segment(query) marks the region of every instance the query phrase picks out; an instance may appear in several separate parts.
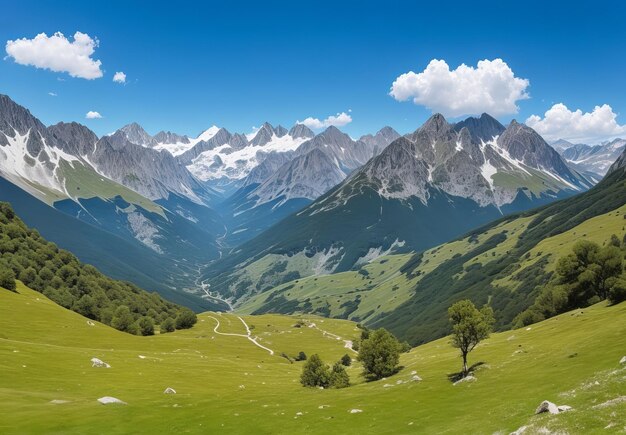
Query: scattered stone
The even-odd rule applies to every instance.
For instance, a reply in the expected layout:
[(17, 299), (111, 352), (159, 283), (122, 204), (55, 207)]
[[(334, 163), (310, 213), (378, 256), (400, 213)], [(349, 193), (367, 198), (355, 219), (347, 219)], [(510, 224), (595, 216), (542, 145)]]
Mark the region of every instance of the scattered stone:
[(107, 363), (104, 362), (98, 358), (95, 358), (95, 357), (91, 359), (92, 365), (92, 367), (103, 368), (110, 368), (111, 366)]
[(169, 387), (168, 387), (164, 390), (164, 394), (176, 394), (176, 392), (173, 388)]
[(623, 356), (620, 361), (620, 364), (626, 364), (626, 356)]
[(68, 403), (70, 402), (66, 400), (62, 400), (56, 399), (54, 400), (52, 400), (48, 403), (53, 404), (63, 404)]
[(523, 426), (519, 428), (515, 431), (510, 433), (512, 434), (509, 435), (520, 435), (524, 434), (528, 426)]
[(512, 335), (508, 337), (507, 340), (508, 341), (510, 341), (516, 339), (516, 336), (514, 335)]
[(360, 409), (351, 409), (349, 412), (352, 414), (360, 413), (364, 412)]
[(422, 381), (422, 378), (420, 377), (421, 376), (416, 375), (412, 376), (411, 380), (414, 381)]
[(404, 381), (402, 380), (397, 380), (396, 383), (396, 385), (399, 385), (404, 383)]
[(469, 375), (453, 383), (454, 387), (455, 386), (461, 383), (473, 382), (477, 381), (477, 378), (471, 375)]
[(531, 329), (531, 327), (527, 327), (526, 330), (526, 331), (530, 331)]
[(298, 412), (297, 411), (296, 416), (301, 416), (304, 414), (302, 412)]
[(90, 326), (95, 326), (95, 323), (89, 320), (88, 319), (87, 324)]
[(551, 402), (547, 401), (543, 401), (536, 410), (535, 414), (547, 413), (554, 414), (558, 414), (559, 410), (558, 406)]
[(243, 389), (241, 390), (245, 389), (245, 385), (241, 385), (240, 384), (239, 389)]
[(100, 403), (104, 405), (111, 404), (121, 404), (126, 405), (127, 403), (118, 399), (114, 397), (109, 396), (105, 396), (98, 399), (97, 399)]
[(141, 359), (145, 359), (147, 357), (143, 355), (139, 355), (137, 356)]
[(411, 374), (412, 375), (416, 375), (417, 373), (415, 370), (411, 371), (410, 375)]
[(563, 412), (571, 411), (573, 408), (571, 406), (565, 405), (560, 405), (559, 407), (558, 405), (558, 410), (560, 413)]
[(319, 408), (317, 409), (322, 409), (327, 408), (330, 406), (328, 405), (321, 405), (317, 407)]
[(393, 384), (384, 384), (383, 386), (384, 388), (393, 387)]

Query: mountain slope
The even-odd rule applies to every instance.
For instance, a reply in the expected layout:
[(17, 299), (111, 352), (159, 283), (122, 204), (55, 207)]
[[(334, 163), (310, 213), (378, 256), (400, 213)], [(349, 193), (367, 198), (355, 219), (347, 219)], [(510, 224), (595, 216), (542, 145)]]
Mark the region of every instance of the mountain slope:
[[(478, 304), (488, 303), (495, 309), (498, 329), (510, 328), (515, 317), (533, 303), (540, 291), (551, 278), (558, 258), (570, 253), (577, 240), (585, 239), (603, 245), (613, 233), (621, 239), (624, 234), (624, 216), (626, 212), (626, 153), (615, 164), (603, 181), (587, 192), (532, 211), (506, 217), (455, 240), (415, 254), (383, 256), (372, 262), (360, 264), (359, 270), (302, 278), (281, 284), (266, 277), (261, 280), (260, 293), (242, 303), (238, 310), (257, 314), (271, 312), (287, 313), (308, 312), (358, 321), (374, 327), (382, 326), (413, 343), (421, 343), (444, 336), (448, 330), (446, 309), (460, 298), (469, 298)], [(285, 272), (294, 272), (289, 263)]]
[[(444, 339), (422, 346), (400, 356), (401, 371), (387, 380), (365, 383), (359, 375), (361, 368), (356, 360), (347, 370), (354, 385), (348, 388), (320, 390), (301, 387), (297, 381), (304, 362), (290, 363), (279, 354), (318, 353), (325, 362), (337, 361), (346, 351), (344, 343), (315, 328), (294, 328), (298, 320), (314, 323), (322, 330), (352, 341), (360, 332), (354, 323), (310, 316), (242, 316), (262, 344), (274, 349), (274, 356), (245, 339), (246, 329), (236, 315), (205, 313), (191, 330), (148, 337), (126, 335), (99, 323), (89, 326), (84, 317), (63, 309), (37, 293), (20, 286), (18, 294), (0, 290), (0, 352), (2, 359), (0, 402), (3, 412), (0, 430), (8, 434), (52, 432), (77, 433), (162, 433), (165, 421), (170, 429), (194, 433), (402, 433), (418, 431), (429, 433), (510, 433), (525, 425), (528, 432), (592, 433), (611, 432), (605, 426), (619, 428), (626, 408), (626, 402), (615, 400), (624, 394), (624, 366), (619, 364), (624, 348), (626, 304), (610, 307), (601, 304), (534, 325), (532, 329), (494, 334), (470, 354), (471, 363), (484, 362), (475, 369), (476, 382), (453, 386), (446, 376), (460, 369), (459, 353)], [(556, 415), (533, 415), (536, 408), (544, 399), (574, 407), (572, 411)], [(96, 399), (112, 395), (128, 404), (102, 406)], [(112, 365), (109, 369), (91, 368), (90, 358), (97, 357)], [(167, 387), (175, 389), (177, 394), (162, 394)], [(245, 335), (241, 337), (220, 335), (224, 332)], [(423, 381), (410, 381), (415, 372)], [(486, 408), (491, 418), (484, 418)]]
[[(222, 204), (223, 213), (231, 218), (231, 231), (226, 240), (231, 244), (236, 246), (258, 235), (285, 217), (300, 210), (341, 182), (355, 169), (361, 166), (399, 135), (392, 129), (388, 127), (381, 130), (374, 136), (364, 137), (365, 140), (354, 141), (335, 127), (329, 127), (325, 131), (302, 143), (295, 151), (281, 152), (271, 151), (261, 163), (249, 172), (240, 189)], [(306, 127), (298, 125), (290, 131), (300, 136)], [(270, 131), (270, 126), (264, 131)]]
[(583, 172), (593, 173), (598, 178), (604, 176), (613, 162), (620, 156), (626, 147), (626, 140), (620, 139), (616, 139), (604, 144), (591, 146), (583, 144), (570, 145), (568, 148), (562, 149), (561, 154), (566, 160), (580, 171)]
[[(506, 128), (487, 115), (454, 125), (447, 123), (441, 115), (435, 115), (413, 134), (396, 140), (342, 183), (304, 209), (290, 216), (258, 237), (244, 244), (210, 268), (207, 275), (215, 289), (226, 295), (244, 296), (236, 289), (251, 280), (255, 287), (257, 283), (246, 271), (247, 267), (255, 268), (255, 263), (271, 256), (274, 266), (303, 256), (309, 260), (298, 261), (297, 272), (302, 276), (322, 273), (346, 271), (362, 261), (370, 261), (384, 252), (420, 250), (437, 245), (508, 213), (532, 208), (587, 189), (591, 183), (566, 165), (558, 154), (533, 130), (514, 122)], [(296, 269), (288, 267), (276, 272), (275, 284)], [(480, 135), (500, 133), (489, 139)], [(336, 145), (346, 138), (337, 135)]]

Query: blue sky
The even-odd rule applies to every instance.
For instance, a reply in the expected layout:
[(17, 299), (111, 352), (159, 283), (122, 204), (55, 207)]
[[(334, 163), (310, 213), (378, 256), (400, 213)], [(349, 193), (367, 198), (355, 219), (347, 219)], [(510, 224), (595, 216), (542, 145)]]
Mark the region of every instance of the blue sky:
[[(571, 139), (599, 140), (619, 135), (626, 124), (626, 33), (622, 24), (626, 9), (620, 1), (554, 5), (547, 1), (499, 2), (277, 2), (87, 2), (23, 0), (4, 4), (0, 24), (0, 36), (5, 58), (0, 64), (0, 91), (27, 107), (46, 124), (77, 120), (101, 135), (136, 120), (152, 134), (162, 129), (193, 135), (214, 124), (245, 133), (264, 121), (289, 126), (308, 117), (323, 119), (344, 111), (353, 121), (340, 127), (354, 137), (390, 125), (402, 133), (416, 129), (433, 111), (408, 99), (401, 103), (388, 94), (395, 78), (410, 71), (421, 73), (433, 59), (444, 60), (452, 71), (462, 63), (477, 68), (477, 61), (502, 59), (516, 78), (529, 80), (523, 92), (529, 97), (513, 102), (520, 112), (497, 114), (504, 123), (513, 118), (523, 121), (536, 114), (546, 123), (536, 125), (549, 137), (585, 124)], [(103, 77), (89, 80), (21, 64), (4, 49), (8, 41), (61, 32), (71, 41), (77, 30), (99, 40), (91, 59), (100, 61)], [(571, 112), (581, 109), (583, 118), (565, 113), (572, 118), (562, 126), (542, 117), (555, 103), (564, 103)], [(604, 104), (610, 105), (615, 124), (607, 130), (600, 117), (583, 116)], [(126, 73), (126, 84), (113, 83), (113, 74), (118, 71)], [(87, 111), (98, 111), (103, 119), (84, 119)], [(440, 99), (436, 89), (428, 89), (430, 99)]]

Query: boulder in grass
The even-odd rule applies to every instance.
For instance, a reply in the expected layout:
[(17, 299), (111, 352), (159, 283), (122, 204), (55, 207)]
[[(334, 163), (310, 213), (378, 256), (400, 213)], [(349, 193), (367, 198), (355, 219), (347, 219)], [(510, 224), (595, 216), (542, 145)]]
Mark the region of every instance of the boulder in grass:
[(117, 404), (126, 405), (127, 403), (118, 399), (114, 397), (109, 396), (105, 396), (98, 399), (97, 399), (100, 403), (104, 405), (111, 404)]
[(176, 394), (176, 392), (173, 388), (169, 387), (168, 387), (164, 390), (164, 394)]
[(620, 364), (626, 364), (626, 356), (623, 356), (620, 361)]
[(559, 410), (558, 406), (553, 403), (549, 401), (543, 401), (536, 410), (535, 414), (547, 413), (554, 414), (558, 414)]
[(417, 375), (413, 375), (411, 379), (413, 381), (422, 381), (422, 378), (421, 377)]
[(360, 413), (364, 412), (360, 409), (351, 409), (349, 412), (352, 414)]
[(569, 411), (573, 409), (571, 406), (565, 405), (560, 405), (559, 407), (558, 405), (558, 410), (561, 414), (561, 412), (565, 412)]
[(110, 368), (111, 366), (98, 358), (95, 358), (95, 357), (91, 359), (92, 365), (92, 367), (103, 368)]

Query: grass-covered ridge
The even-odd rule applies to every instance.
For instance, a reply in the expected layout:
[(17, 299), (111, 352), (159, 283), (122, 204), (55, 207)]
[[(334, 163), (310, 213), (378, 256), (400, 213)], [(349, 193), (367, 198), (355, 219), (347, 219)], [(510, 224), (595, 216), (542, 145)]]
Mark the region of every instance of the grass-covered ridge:
[[(62, 306), (73, 310), (91, 319), (114, 325), (119, 329), (134, 333), (140, 333), (139, 322), (146, 324), (161, 324), (169, 318), (173, 320), (185, 309), (165, 300), (155, 293), (149, 293), (130, 283), (111, 279), (98, 271), (95, 267), (81, 263), (76, 257), (69, 252), (58, 248), (54, 243), (47, 242), (37, 231), (29, 228), (18, 218), (8, 203), (0, 203), (0, 276), (3, 286), (9, 288), (13, 287), (16, 279), (45, 295)], [(128, 308), (119, 311), (120, 307)], [(149, 328), (143, 332), (149, 333)]]
[(382, 257), (356, 270), (321, 276), (311, 276), (287, 282), (245, 300), (236, 308), (247, 313), (279, 312), (284, 314), (307, 312), (359, 321), (374, 327), (385, 327), (401, 338), (414, 344), (426, 342), (446, 335), (449, 331), (446, 315), (447, 308), (460, 299), (469, 298), (479, 305), (490, 304), (496, 313), (496, 330), (504, 330), (513, 327), (517, 315), (532, 305), (544, 286), (551, 281), (558, 259), (569, 254), (577, 240), (587, 240), (603, 245), (614, 233), (621, 239), (626, 232), (626, 182), (622, 172), (615, 172), (589, 191), (542, 208), (506, 217), (473, 231), (458, 239), (415, 254), (393, 255)]
[[(625, 394), (626, 366), (619, 363), (626, 347), (626, 303), (608, 307), (603, 303), (559, 316), (524, 329), (494, 334), (470, 353), (470, 365), (481, 363), (474, 373), (478, 381), (453, 386), (447, 376), (460, 370), (460, 358), (446, 338), (421, 346), (401, 356), (402, 371), (387, 379), (366, 384), (359, 375), (361, 368), (355, 363), (348, 370), (353, 386), (335, 391), (303, 388), (298, 379), (304, 362), (290, 363), (279, 354), (319, 353), (324, 361), (336, 361), (346, 353), (343, 339), (355, 339), (360, 332), (353, 322), (307, 316), (293, 317), (277, 315), (242, 316), (259, 343), (275, 351), (273, 355), (240, 336), (220, 335), (225, 333), (246, 334), (244, 326), (234, 314), (201, 313), (198, 324), (189, 330), (150, 337), (139, 337), (121, 333), (97, 322), (91, 327), (85, 318), (63, 308), (20, 284), (17, 293), (0, 290), (0, 433), (152, 433), (175, 432), (202, 433), (485, 433), (509, 433), (527, 424), (533, 434), (544, 428), (553, 432), (588, 433), (604, 431), (605, 426), (623, 430), (626, 401), (614, 401)], [(543, 399), (573, 407), (573, 411), (557, 415), (534, 415), (535, 409)], [(96, 399), (109, 395), (125, 401), (127, 405), (100, 405)], [(112, 365), (109, 369), (90, 367), (94, 356)], [(294, 327), (300, 318), (317, 324), (318, 328)], [(168, 386), (176, 390), (177, 395), (162, 394)], [(413, 371), (423, 379), (419, 382), (411, 381)], [(338, 341), (323, 330), (342, 337)]]

